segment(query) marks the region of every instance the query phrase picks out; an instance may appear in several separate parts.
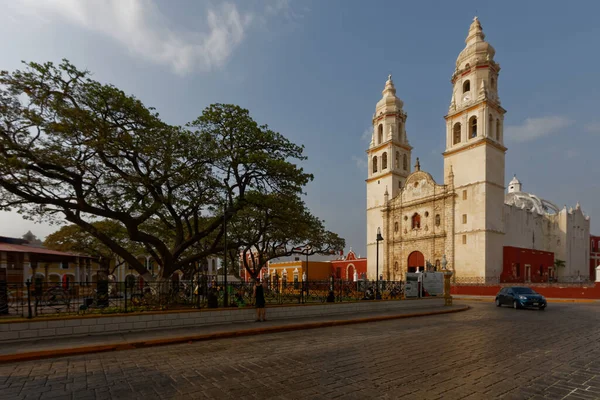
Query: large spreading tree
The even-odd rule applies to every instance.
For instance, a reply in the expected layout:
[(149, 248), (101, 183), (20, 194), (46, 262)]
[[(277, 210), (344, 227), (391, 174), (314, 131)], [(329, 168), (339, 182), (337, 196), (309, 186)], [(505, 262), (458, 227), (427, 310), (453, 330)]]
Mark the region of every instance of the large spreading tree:
[(16, 209), (27, 218), (53, 223), (66, 220), (91, 235), (141, 274), (149, 278), (146, 268), (129, 246), (98, 225), (98, 221), (111, 221), (123, 227), (128, 238), (144, 249), (161, 267), (161, 277), (167, 277), (177, 270), (186, 270), (209, 255), (222, 253), (224, 249), (224, 226), (248, 207), (266, 207), (259, 202), (248, 203), (249, 195), (295, 197), (313, 177), (295, 163), (305, 159), (302, 146), (295, 145), (280, 134), (254, 122), (247, 110), (234, 105), (216, 104), (207, 107), (195, 121), (184, 127), (169, 125), (151, 108), (115, 87), (92, 80), (88, 71), (80, 71), (65, 59), (60, 65), (27, 63), (25, 70), (0, 71), (0, 209)]

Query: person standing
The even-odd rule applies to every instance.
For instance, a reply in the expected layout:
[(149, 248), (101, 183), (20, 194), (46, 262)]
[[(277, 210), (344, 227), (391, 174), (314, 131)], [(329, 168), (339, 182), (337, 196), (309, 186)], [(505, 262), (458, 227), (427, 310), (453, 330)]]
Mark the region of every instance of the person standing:
[(256, 314), (256, 318), (255, 322), (266, 321), (265, 301), (264, 290), (263, 286), (260, 281), (260, 279), (256, 279), (255, 283), (253, 296), (255, 300)]

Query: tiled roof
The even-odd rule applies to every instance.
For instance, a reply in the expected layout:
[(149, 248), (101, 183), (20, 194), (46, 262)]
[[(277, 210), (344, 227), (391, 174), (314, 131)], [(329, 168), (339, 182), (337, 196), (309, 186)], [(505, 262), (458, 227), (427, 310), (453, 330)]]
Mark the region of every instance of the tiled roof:
[(37, 247), (24, 245), (5, 243), (0, 243), (0, 251), (10, 252), (29, 253), (43, 254), (60, 256), (77, 257), (79, 256), (84, 257), (91, 257), (87, 255), (70, 253), (69, 253), (52, 250), (41, 247)]

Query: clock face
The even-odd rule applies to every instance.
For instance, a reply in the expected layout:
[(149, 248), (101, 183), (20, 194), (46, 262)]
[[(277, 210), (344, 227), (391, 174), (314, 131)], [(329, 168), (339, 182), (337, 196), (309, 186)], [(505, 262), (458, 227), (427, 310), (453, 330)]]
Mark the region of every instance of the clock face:
[(467, 102), (471, 99), (470, 92), (468, 92), (463, 95), (463, 102)]

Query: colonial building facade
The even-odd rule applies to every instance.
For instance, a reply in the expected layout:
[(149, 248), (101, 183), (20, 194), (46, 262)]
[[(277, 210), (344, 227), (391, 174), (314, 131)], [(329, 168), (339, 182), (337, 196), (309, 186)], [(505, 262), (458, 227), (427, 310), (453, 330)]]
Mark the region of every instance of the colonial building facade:
[[(367, 207), (367, 267), (369, 279), (375, 279), (377, 268), (384, 279), (400, 280), (408, 272), (414, 272), (446, 264), (459, 277), (498, 277), (504, 273), (520, 272), (518, 278), (527, 281), (527, 273), (540, 273), (547, 278), (549, 273), (572, 275), (586, 267), (589, 261), (589, 217), (585, 216), (578, 203), (575, 208), (560, 210), (549, 202), (522, 191), (520, 182), (515, 178), (509, 185), (509, 193), (505, 193), (505, 172), (504, 113), (498, 93), (499, 64), (494, 60), (495, 50), (486, 40), (480, 22), (476, 17), (469, 29), (465, 47), (458, 57), (451, 79), (453, 87), (446, 123), (443, 184), (438, 184), (429, 173), (421, 170), (418, 157), (411, 172), (411, 148), (405, 130), (406, 116), (390, 74), (373, 117), (373, 133), (368, 152)], [(529, 256), (540, 255), (532, 265), (517, 265), (519, 261), (508, 258), (519, 252), (513, 249), (534, 250)], [(565, 267), (553, 272), (548, 252), (564, 261)], [(378, 244), (376, 240), (379, 228), (385, 240)]]

